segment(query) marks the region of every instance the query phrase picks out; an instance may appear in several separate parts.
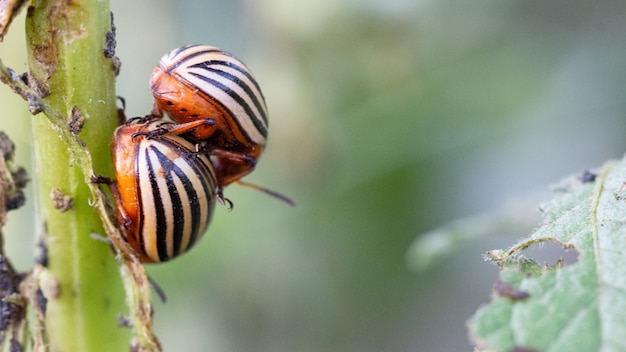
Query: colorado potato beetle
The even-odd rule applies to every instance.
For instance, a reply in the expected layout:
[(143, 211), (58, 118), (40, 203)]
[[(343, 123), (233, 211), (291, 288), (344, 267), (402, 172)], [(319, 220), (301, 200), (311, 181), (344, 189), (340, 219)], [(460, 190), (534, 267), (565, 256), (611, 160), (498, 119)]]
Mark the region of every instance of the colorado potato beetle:
[(110, 186), (117, 205), (118, 217), (125, 238), (131, 247), (137, 251), (142, 262), (152, 263), (168, 261), (189, 250), (205, 232), (212, 218), (217, 197), (217, 181), (209, 156), (205, 153), (198, 153), (196, 144), (184, 134), (199, 126), (206, 126), (214, 123), (212, 119), (201, 120), (187, 124), (174, 124), (148, 117), (144, 119), (133, 119), (117, 128), (112, 141), (111, 148), (115, 171), (115, 181)]
[(151, 76), (150, 85), (154, 98), (153, 115), (160, 116), (165, 112), (176, 122), (183, 123), (212, 117), (216, 124), (209, 126), (201, 126), (194, 131), (193, 136), (198, 140), (204, 141), (211, 145), (211, 157), (219, 185), (223, 187), (239, 179), (252, 171), (265, 146), (268, 132), (268, 114), (264, 97), (258, 84), (250, 71), (244, 64), (229, 53), (212, 46), (198, 45), (190, 45), (175, 49), (163, 56)]

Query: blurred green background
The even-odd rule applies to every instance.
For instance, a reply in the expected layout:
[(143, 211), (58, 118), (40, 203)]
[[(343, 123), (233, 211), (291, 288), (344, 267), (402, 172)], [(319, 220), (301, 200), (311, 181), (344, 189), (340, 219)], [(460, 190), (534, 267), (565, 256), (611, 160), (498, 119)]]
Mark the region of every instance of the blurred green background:
[[(192, 252), (170, 263), (148, 269), (169, 295), (169, 303), (156, 305), (156, 329), (167, 351), (470, 351), (465, 322), (480, 304), (487, 302), (498, 270), (480, 257), (485, 251), (505, 246), (526, 233), (513, 230), (470, 242), (425, 272), (413, 272), (405, 260), (407, 248), (420, 234), (457, 218), (502, 209), (511, 201), (530, 202), (533, 213), (550, 185), (566, 175), (601, 165), (606, 160), (621, 156), (625, 148), (626, 114), (626, 1), (487, 1), (333, 0), (199, 1), (111, 0), (117, 27), (117, 55), (123, 60), (117, 94), (126, 98), (128, 116), (145, 115), (152, 107), (147, 78), (162, 55), (174, 47), (191, 43), (211, 44), (234, 53), (252, 69), (263, 89), (270, 111), (270, 140), (257, 170), (245, 179), (290, 195), (299, 203), (294, 209), (258, 192), (232, 185), (225, 193), (236, 205), (232, 213), (220, 206), (207, 236)], [(3, 112), (0, 125), (18, 144), (18, 161), (30, 167), (29, 117), (25, 104), (5, 87), (0, 89)], [(22, 270), (32, 266), (33, 218), (32, 189), (27, 207), (11, 215), (7, 232), (8, 252)], [(21, 17), (0, 49), (0, 57), (18, 72), (26, 71)]]

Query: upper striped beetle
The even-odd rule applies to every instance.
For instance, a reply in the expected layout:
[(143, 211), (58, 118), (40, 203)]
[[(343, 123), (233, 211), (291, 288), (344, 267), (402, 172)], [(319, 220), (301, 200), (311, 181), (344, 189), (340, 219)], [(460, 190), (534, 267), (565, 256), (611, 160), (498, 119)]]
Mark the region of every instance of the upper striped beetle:
[(153, 115), (160, 116), (165, 112), (176, 122), (181, 123), (193, 121), (198, 119), (213, 118), (216, 124), (197, 128), (193, 134), (196, 139), (208, 141), (212, 148), (211, 154), (213, 163), (220, 186), (225, 186), (239, 179), (252, 171), (266, 144), (268, 128), (268, 115), (264, 97), (255, 79), (248, 68), (231, 54), (212, 46), (193, 45), (176, 48), (163, 56), (151, 76), (150, 85), (154, 98)]
[(268, 113), (264, 97), (256, 80), (248, 68), (239, 60), (229, 53), (215, 47), (203, 45), (190, 45), (177, 48), (164, 55), (150, 77), (150, 85), (154, 100), (152, 115), (161, 117), (166, 112), (176, 123), (187, 123), (208, 118), (215, 120), (215, 124), (198, 126), (191, 134), (200, 146), (209, 153), (216, 176), (220, 192), (226, 186), (234, 182), (262, 191), (293, 205), (293, 200), (286, 196), (259, 186), (240, 181), (240, 179), (254, 170), (257, 161), (264, 149), (268, 134)]
[(218, 198), (216, 176), (208, 155), (197, 151), (197, 145), (184, 134), (200, 126), (206, 126), (216, 123), (211, 119), (200, 120), (184, 124), (172, 124), (149, 116), (143, 119), (132, 119), (118, 127), (114, 134), (111, 149), (115, 171), (115, 181), (109, 184), (116, 202), (118, 219), (125, 239), (138, 254), (142, 262), (161, 262), (170, 260), (190, 249), (205, 232), (212, 218), (215, 206), (215, 202)]

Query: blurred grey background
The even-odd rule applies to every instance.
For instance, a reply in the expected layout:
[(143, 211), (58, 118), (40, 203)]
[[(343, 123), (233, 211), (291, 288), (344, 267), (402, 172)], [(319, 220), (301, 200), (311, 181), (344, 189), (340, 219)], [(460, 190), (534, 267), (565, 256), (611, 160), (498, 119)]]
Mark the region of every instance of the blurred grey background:
[[(465, 322), (481, 304), (487, 302), (498, 270), (480, 257), (485, 251), (505, 246), (527, 233), (513, 229), (471, 242), (422, 273), (410, 270), (405, 259), (407, 249), (420, 234), (458, 218), (499, 210), (511, 202), (528, 202), (533, 213), (550, 185), (564, 176), (601, 165), (606, 160), (620, 157), (625, 149), (626, 81), (626, 1), (489, 1), (331, 0), (201, 1), (111, 0), (117, 27), (117, 54), (123, 62), (117, 94), (126, 98), (128, 116), (144, 115), (152, 108), (148, 77), (162, 55), (176, 46), (195, 43), (215, 45), (235, 54), (252, 69), (263, 89), (270, 111), (270, 139), (257, 168), (246, 180), (290, 195), (299, 203), (293, 209), (261, 193), (234, 185), (225, 194), (236, 204), (232, 213), (220, 207), (205, 239), (188, 254), (172, 262), (148, 269), (169, 295), (169, 303), (156, 306), (156, 329), (167, 351), (470, 351)], [(5, 87), (0, 89), (4, 113), (0, 125), (18, 144), (18, 162), (30, 166), (30, 126), (25, 104)], [(34, 202), (30, 198), (27, 207), (10, 215), (6, 250), (22, 270), (31, 266), (34, 231), (31, 220)], [(19, 18), (2, 47), (1, 58), (18, 72), (26, 70), (23, 35)]]

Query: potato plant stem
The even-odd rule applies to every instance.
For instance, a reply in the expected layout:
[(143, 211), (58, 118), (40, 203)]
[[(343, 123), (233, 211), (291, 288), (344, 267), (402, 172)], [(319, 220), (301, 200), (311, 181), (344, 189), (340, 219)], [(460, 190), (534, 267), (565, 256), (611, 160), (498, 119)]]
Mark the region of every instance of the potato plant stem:
[[(85, 175), (57, 127), (40, 114), (33, 119), (33, 130), (36, 180), (42, 236), (48, 247), (48, 267), (37, 279), (44, 295), (48, 299), (45, 323), (50, 351), (123, 351), (129, 349), (129, 331), (116, 325), (118, 314), (125, 313), (124, 294), (115, 260), (108, 246), (91, 238), (92, 233), (104, 234), (101, 220), (92, 205), (94, 199), (86, 182), (90, 175)], [(29, 86), (65, 118), (70, 130), (83, 140), (91, 153), (94, 173), (112, 175), (109, 147), (111, 135), (117, 124), (113, 61), (104, 55), (107, 33), (110, 29), (110, 13), (108, 1), (81, 0), (67, 1), (52, 1), (34, 0), (27, 13), (26, 28), (29, 62)], [(62, 207), (50, 197), (52, 193), (68, 196), (71, 203)]]

